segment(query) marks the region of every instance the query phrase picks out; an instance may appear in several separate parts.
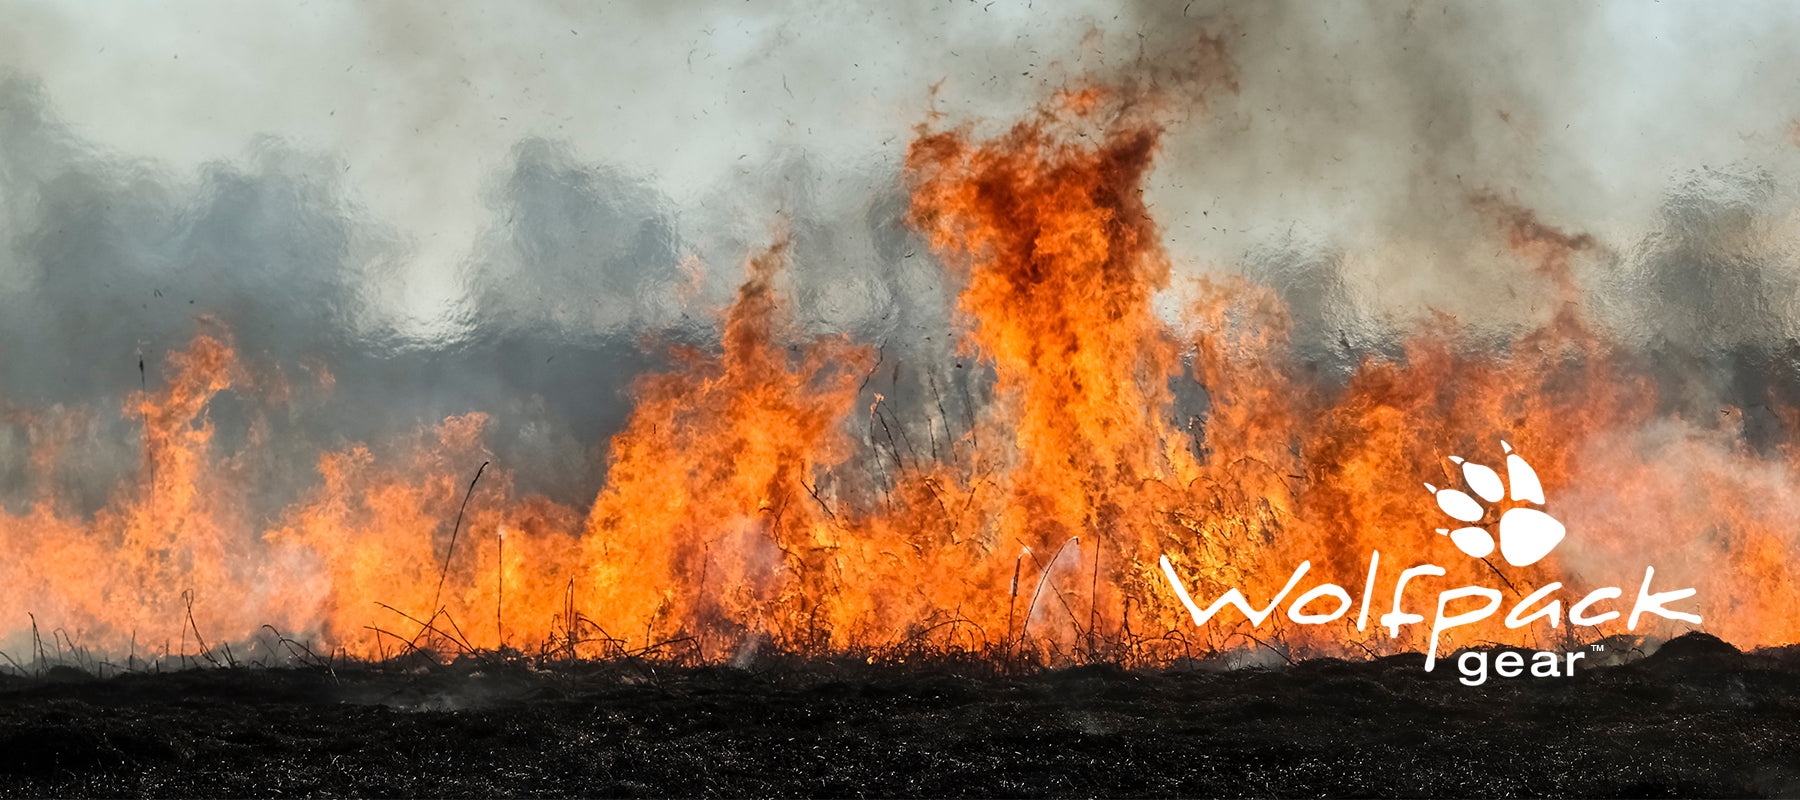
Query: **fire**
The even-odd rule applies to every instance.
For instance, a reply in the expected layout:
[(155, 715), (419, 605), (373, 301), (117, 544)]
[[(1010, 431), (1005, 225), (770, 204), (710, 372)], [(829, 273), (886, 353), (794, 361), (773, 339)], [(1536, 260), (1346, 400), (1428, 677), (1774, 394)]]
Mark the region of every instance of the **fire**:
[[(875, 347), (838, 336), (797, 339), (778, 288), (785, 237), (756, 258), (724, 319), (719, 350), (676, 349), (673, 369), (637, 381), (634, 413), (610, 445), (609, 477), (589, 510), (563, 506), (517, 488), (505, 463), (485, 469), (483, 414), (453, 417), (398, 444), (350, 447), (318, 457), (316, 487), (269, 519), (252, 517), (247, 470), (259, 430), (238, 454), (217, 453), (208, 405), (227, 389), (279, 407), (292, 389), (242, 363), (224, 332), (209, 331), (169, 358), (168, 380), (131, 398), (122, 412), (143, 428), (144, 467), (95, 515), (77, 513), (46, 483), (25, 510), (0, 513), (0, 651), (28, 652), (31, 620), (69, 646), (143, 657), (195, 656), (258, 641), (268, 626), (320, 649), (373, 658), (412, 649), (545, 648), (588, 657), (661, 650), (720, 660), (759, 642), (813, 653), (907, 646), (1143, 662), (1250, 645), (1343, 655), (1421, 648), (1423, 630), (1391, 639), (1378, 624), (1251, 627), (1232, 611), (1196, 630), (1162, 578), (1161, 557), (1205, 599), (1238, 587), (1259, 607), (1307, 560), (1311, 578), (1359, 590), (1373, 550), (1388, 566), (1373, 596), (1382, 611), (1399, 568), (1429, 561), (1448, 570), (1413, 602), (1422, 614), (1435, 591), (1467, 585), (1499, 586), (1510, 604), (1555, 581), (1575, 592), (1634, 581), (1650, 563), (1670, 585), (1695, 586), (1707, 630), (1744, 646), (1800, 639), (1800, 584), (1795, 571), (1800, 409), (1780, 407), (1781, 445), (1752, 450), (1734, 409), (1693, 419), (1661, 409), (1652, 378), (1584, 315), (1572, 264), (1597, 245), (1490, 194), (1470, 198), (1552, 309), (1540, 327), (1503, 349), (1472, 347), (1449, 317), (1414, 332), (1392, 359), (1368, 355), (1343, 386), (1313, 376), (1288, 345), (1286, 309), (1271, 291), (1238, 278), (1179, 283), (1139, 186), (1154, 168), (1162, 131), (1148, 94), (1094, 86), (1064, 93), (1006, 131), (985, 140), (967, 128), (922, 131), (906, 155), (911, 222), (954, 276), (963, 356), (992, 370), (993, 399), (974, 420), (951, 420), (939, 409), (900, 409), (862, 387), (881, 359)], [(1529, 456), (1571, 536), (1556, 554), (1526, 568), (1460, 554), (1445, 537), (1420, 481), (1458, 486), (1450, 454), (1495, 464), (1502, 439)], [(1622, 621), (1591, 629), (1503, 626), (1498, 617), (1445, 634), (1447, 646), (1495, 641), (1542, 646), (1623, 631)], [(36, 472), (51, 475), (83, 410), (9, 410), (33, 436)], [(1204, 414), (1177, 420), (1174, 388), (1188, 381), (1205, 391)], [(1183, 297), (1177, 321), (1157, 314), (1158, 297)]]
[(751, 274), (726, 317), (722, 354), (684, 353), (685, 370), (646, 379), (638, 387), (638, 406), (613, 445), (609, 482), (588, 518), (580, 556), (586, 567), (575, 588), (584, 608), (604, 609), (603, 635), (628, 640), (639, 631), (707, 630), (719, 626), (734, 639), (751, 632), (798, 632), (816, 614), (831, 573), (830, 554), (837, 536), (828, 506), (816, 498), (819, 472), (844, 462), (852, 449), (842, 420), (855, 401), (857, 383), (874, 363), (872, 351), (839, 339), (814, 340), (792, 364), (776, 335), (781, 311), (773, 284), (785, 248), (780, 244), (751, 262)]

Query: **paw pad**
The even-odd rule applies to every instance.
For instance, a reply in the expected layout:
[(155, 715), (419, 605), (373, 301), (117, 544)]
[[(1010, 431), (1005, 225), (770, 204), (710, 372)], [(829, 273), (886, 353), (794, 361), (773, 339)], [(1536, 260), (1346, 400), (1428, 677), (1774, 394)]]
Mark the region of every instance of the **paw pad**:
[(1511, 501), (1544, 505), (1543, 490), (1534, 470), (1502, 440), (1506, 458), (1507, 479), (1504, 483), (1494, 469), (1453, 456), (1449, 459), (1460, 466), (1464, 481), (1475, 496), (1456, 489), (1439, 489), (1428, 483), (1424, 487), (1434, 495), (1441, 510), (1457, 520), (1472, 524), (1455, 530), (1437, 529), (1439, 534), (1448, 536), (1459, 549), (1472, 557), (1485, 558), (1497, 549), (1508, 564), (1521, 567), (1535, 563), (1550, 553), (1564, 537), (1565, 529), (1560, 521), (1538, 509), (1519, 506), (1507, 509), (1497, 522), (1498, 539), (1479, 523), (1488, 515), (1488, 505), (1505, 499), (1509, 485)]

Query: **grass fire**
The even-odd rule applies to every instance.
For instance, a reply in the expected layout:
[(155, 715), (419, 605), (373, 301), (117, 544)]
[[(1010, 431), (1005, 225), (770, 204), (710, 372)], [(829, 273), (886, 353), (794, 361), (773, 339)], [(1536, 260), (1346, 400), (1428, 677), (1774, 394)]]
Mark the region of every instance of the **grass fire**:
[[(1790, 118), (1741, 133), (1746, 151), (1728, 168), (1683, 162), (1658, 206), (1595, 143), (1606, 104), (1543, 81), (1541, 63), (1492, 80), (1472, 38), (1492, 9), (1326, 7), (1319, 23), (1251, 7), (1129, 7), (1074, 37), (1048, 33), (1039, 11), (1003, 8), (1020, 42), (1060, 42), (1061, 51), (1001, 47), (937, 17), (894, 24), (927, 70), (895, 67), (897, 93), (850, 101), (859, 60), (820, 70), (814, 44), (746, 58), (756, 19), (810, 43), (778, 15), (707, 16), (684, 60), (607, 61), (608, 77), (689, 87), (658, 99), (695, 125), (714, 110), (741, 123), (774, 113), (736, 100), (688, 108), (704, 80), (754, 83), (781, 123), (788, 154), (647, 122), (643, 134), (553, 132), (555, 109), (518, 92), (482, 120), (475, 150), (505, 141), (505, 163), (434, 165), (394, 154), (431, 146), (425, 129), (477, 123), (457, 110), (407, 112), (412, 132), (350, 160), (262, 139), (244, 162), (210, 160), (177, 179), (83, 143), (20, 78), (0, 85), (0, 231), (12, 242), (15, 323), (0, 322), (0, 770), (27, 794), (352, 792), (605, 794), (1791, 793), (1794, 645), (1800, 642), (1800, 371), (1792, 182), (1800, 172)], [(399, 59), (386, 48), (469, 48), (450, 17), (394, 5), (381, 16), (392, 42), (347, 54)], [(550, 26), (571, 40), (685, 23), (636, 9), (629, 23), (575, 14)], [(845, 190), (824, 153), (866, 129), (888, 132)], [(296, 132), (385, 118), (335, 89)], [(328, 774), (310, 766), (285, 776), (272, 753), (313, 750), (302, 738), (349, 742)], [(689, 149), (635, 178), (630, 166), (590, 163), (594, 148)], [(1515, 771), (1499, 744), (1554, 736), (1583, 776), (1541, 769), (1552, 749), (1521, 756)], [(1499, 39), (1558, 56), (1580, 50), (1510, 16)], [(486, 762), (527, 777), (511, 788), (426, 763)], [(141, 710), (119, 722), (55, 722), (68, 703)], [(169, 700), (187, 696), (245, 741), (201, 733)], [(732, 179), (664, 195), (657, 183), (714, 164)], [(453, 246), (376, 217), (479, 229)], [(236, 693), (295, 722), (255, 736)], [(583, 125), (629, 126), (548, 85)], [(487, 205), (442, 211), (430, 186), (457, 186)], [(813, 747), (757, 760), (761, 734)], [(490, 74), (518, 77), (520, 47), (502, 46)], [(1166, 743), (1191, 757), (1179, 769), (1137, 751)], [(568, 771), (519, 766), (528, 753), (568, 755)], [(1669, 728), (1711, 714), (1690, 751)], [(1638, 157), (1676, 159), (1646, 139), (1619, 146)], [(939, 726), (967, 759), (920, 743)], [(825, 733), (815, 717), (856, 720), (857, 732)], [(701, 748), (714, 764), (676, 758), (662, 745)]]

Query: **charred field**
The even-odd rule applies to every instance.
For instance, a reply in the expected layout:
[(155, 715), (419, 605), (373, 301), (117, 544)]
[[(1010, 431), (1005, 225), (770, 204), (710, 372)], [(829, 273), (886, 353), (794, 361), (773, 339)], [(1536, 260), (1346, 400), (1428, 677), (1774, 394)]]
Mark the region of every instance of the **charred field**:
[(762, 656), (730, 666), (688, 666), (632, 660), (533, 665), (525, 661), (467, 658), (448, 664), (400, 660), (335, 668), (195, 669), (96, 678), (70, 667), (0, 681), (0, 794), (11, 796), (546, 796), (1697, 796), (1784, 796), (1800, 788), (1800, 659), (1785, 649), (1744, 653), (1707, 635), (1691, 633), (1628, 663), (1592, 667), (1561, 679), (1491, 679), (1479, 687), (1464, 686), (1449, 663), (1427, 674), (1417, 653), (1357, 662), (1321, 658), (1273, 668), (1227, 668), (1206, 659), (1155, 671), (1100, 665), (1006, 673), (991, 662), (939, 659), (922, 665)]
[(1101, 1), (1053, 11), (1029, 0), (947, 4), (697, 3), (453, 3), (189, 5), (192, 15), (44, 2), (0, 27), (0, 796), (1292, 796), (1800, 796), (1800, 81), (1800, 13), (1663, 9), (1631, 3), (1453, 5)]

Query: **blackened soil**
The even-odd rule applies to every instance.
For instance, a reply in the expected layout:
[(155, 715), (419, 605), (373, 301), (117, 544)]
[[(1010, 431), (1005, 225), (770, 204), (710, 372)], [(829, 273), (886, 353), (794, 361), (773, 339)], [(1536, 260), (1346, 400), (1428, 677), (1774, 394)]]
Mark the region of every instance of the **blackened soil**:
[(978, 668), (820, 665), (679, 669), (616, 663), (543, 671), (519, 665), (473, 663), (409, 670), (201, 670), (95, 679), (73, 674), (0, 680), (0, 793), (11, 795), (809, 796), (1751, 796), (1800, 794), (1800, 660), (1778, 651), (1744, 655), (1714, 639), (1689, 636), (1632, 665), (1590, 668), (1569, 679), (1491, 679), (1478, 689), (1459, 684), (1453, 662), (1427, 675), (1418, 655), (1355, 663), (1321, 659), (1279, 669), (1132, 672), (1095, 666), (1006, 678)]

